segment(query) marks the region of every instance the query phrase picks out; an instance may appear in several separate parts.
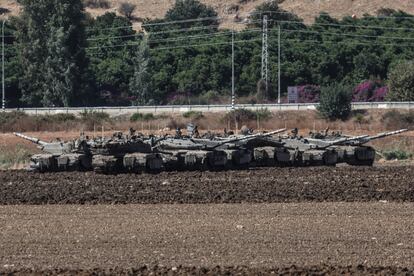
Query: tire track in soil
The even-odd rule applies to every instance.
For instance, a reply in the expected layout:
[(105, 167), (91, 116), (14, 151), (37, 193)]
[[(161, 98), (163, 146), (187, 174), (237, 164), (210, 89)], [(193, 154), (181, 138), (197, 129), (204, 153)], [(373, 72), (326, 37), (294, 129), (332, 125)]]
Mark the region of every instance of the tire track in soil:
[(147, 174), (141, 175), (124, 174), (118, 175), (102, 175), (91, 173), (49, 173), (41, 174), (22, 171), (0, 171), (0, 205), (29, 204), (35, 205), (52, 204), (137, 204), (178, 203), (198, 204), (211, 203), (266, 203), (289, 202), (336, 202), (340, 201), (353, 202), (362, 202), (383, 200), (401, 202), (414, 202), (414, 166), (395, 166), (393, 167), (345, 167), (329, 168), (325, 167), (309, 168), (269, 168), (241, 171), (211, 172), (166, 172), (156, 175)]

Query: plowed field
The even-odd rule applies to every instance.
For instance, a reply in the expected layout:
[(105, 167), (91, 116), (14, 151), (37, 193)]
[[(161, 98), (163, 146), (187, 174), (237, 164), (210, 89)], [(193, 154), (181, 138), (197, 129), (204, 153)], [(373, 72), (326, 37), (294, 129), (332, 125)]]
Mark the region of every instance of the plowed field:
[(166, 172), (156, 175), (101, 175), (93, 173), (51, 173), (41, 174), (22, 171), (0, 171), (0, 273), (50, 275), (120, 275), (255, 275), (259, 274), (330, 275), (346, 274), (367, 275), (414, 275), (414, 166), (397, 166), (388, 167), (356, 168), (346, 166), (334, 168), (269, 168), (241, 171), (211, 172)]
[(414, 273), (414, 203), (305, 203), (248, 204), (158, 205), (36, 206), (0, 206), (0, 268), (20, 270), (31, 269), (37, 272), (58, 268), (79, 271), (92, 271), (96, 268), (103, 270), (118, 269), (127, 273), (129, 268), (146, 266), (152, 271), (167, 272), (180, 265), (181, 273), (202, 271), (200, 267), (207, 268), (211, 275), (225, 272), (255, 274), (259, 272), (271, 272), (272, 267), (281, 272), (294, 265), (291, 272), (311, 272), (313, 266), (315, 271), (337, 273), (349, 270), (357, 272), (360, 264), (360, 272), (382, 272), (388, 274), (393, 271), (403, 272), (403, 268)]
[(125, 175), (110, 176), (91, 173), (54, 173), (40, 174), (21, 171), (12, 171), (0, 172), (0, 204), (4, 205), (13, 204), (125, 204), (188, 203), (265, 203), (288, 202), (325, 201), (377, 201), (381, 200), (414, 202), (414, 169), (410, 166), (397, 166), (395, 167), (358, 168), (349, 167), (329, 168), (271, 168), (243, 171), (213, 172), (195, 172), (163, 173), (156, 175)]

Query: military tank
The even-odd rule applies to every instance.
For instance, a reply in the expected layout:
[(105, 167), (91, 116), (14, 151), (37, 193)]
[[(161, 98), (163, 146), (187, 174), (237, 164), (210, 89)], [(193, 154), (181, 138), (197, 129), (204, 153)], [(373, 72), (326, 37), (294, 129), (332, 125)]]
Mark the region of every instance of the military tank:
[(269, 141), (265, 138), (287, 131), (285, 129), (278, 130), (266, 133), (250, 134), (238, 136), (218, 137), (211, 137), (208, 139), (193, 139), (193, 141), (204, 145), (208, 148), (213, 148), (225, 152), (227, 156), (227, 161), (226, 168), (231, 169), (243, 169), (250, 166), (256, 166), (257, 163), (270, 165), (270, 160), (274, 162), (274, 155), (268, 155), (265, 147), (271, 148), (272, 147), (280, 147), (284, 146), (279, 142)]
[(371, 136), (367, 135), (353, 137), (336, 133), (328, 135), (326, 130), (324, 134), (320, 134), (306, 139), (310, 142), (328, 149), (335, 150), (338, 154), (338, 163), (345, 163), (354, 166), (371, 166), (375, 163), (376, 152), (374, 148), (366, 145), (368, 143), (374, 140), (396, 135), (408, 131), (408, 129), (402, 129), (396, 131), (386, 132)]
[(285, 131), (284, 129), (263, 134), (255, 134), (244, 136), (238, 136), (222, 138), (223, 137), (211, 137), (210, 139), (202, 138), (180, 137), (167, 137), (158, 141), (153, 149), (162, 154), (164, 162), (164, 167), (168, 170), (217, 170), (243, 168), (250, 166), (252, 158), (252, 154), (247, 147), (242, 146), (250, 141), (260, 138), (273, 135)]
[(119, 132), (108, 138), (100, 137), (92, 139), (83, 135), (76, 139), (64, 142), (59, 140), (51, 142), (46, 142), (39, 139), (27, 136), (20, 133), (13, 133), (17, 136), (37, 144), (40, 150), (45, 153), (33, 155), (30, 160), (30, 169), (35, 171), (44, 172), (69, 171), (88, 171), (93, 170), (100, 173), (115, 173), (128, 171), (136, 173), (145, 171), (150, 172), (156, 172), (162, 170), (162, 159), (159, 154), (152, 152), (152, 147), (149, 141), (135, 135), (126, 136)]

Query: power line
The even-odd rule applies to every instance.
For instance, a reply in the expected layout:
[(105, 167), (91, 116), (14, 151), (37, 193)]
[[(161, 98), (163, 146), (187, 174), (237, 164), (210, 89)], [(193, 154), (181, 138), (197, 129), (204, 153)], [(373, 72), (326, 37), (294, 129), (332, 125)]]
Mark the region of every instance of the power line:
[[(414, 20), (414, 15), (410, 16), (376, 16), (368, 15), (364, 15), (361, 17), (357, 19), (361, 19), (369, 18), (378, 19), (407, 19)], [(256, 12), (249, 13), (251, 14), (262, 14), (266, 13), (275, 14), (290, 14), (299, 17), (298, 15), (292, 12), (284, 11), (286, 12), (276, 11), (260, 11)], [(317, 15), (320, 17), (325, 17), (336, 18), (328, 14), (322, 12)], [(310, 13), (305, 13), (302, 15), (314, 16), (314, 14)], [(351, 17), (351, 15), (350, 15), (347, 15), (342, 18)]]
[[(186, 48), (201, 47), (205, 46), (222, 45), (230, 45), (233, 43), (231, 42), (217, 42), (219, 43), (214, 43), (198, 44), (186, 45), (169, 47), (162, 48), (164, 47), (158, 47), (150, 49), (151, 51), (160, 50), (166, 50), (177, 49)], [(235, 44), (243, 43), (258, 42), (262, 40), (260, 38), (258, 39), (240, 40), (234, 41)]]
[[(231, 31), (224, 31), (226, 32), (221, 32), (209, 34), (196, 35), (192, 36), (183, 36), (166, 39), (150, 40), (149, 39), (149, 43), (170, 42), (180, 41), (190, 39), (188, 40), (194, 39), (205, 38), (222, 36), (230, 34)], [(113, 45), (101, 46), (87, 47), (84, 49), (98, 49), (113, 48), (127, 46), (135, 46), (140, 45), (140, 42), (137, 42), (133, 43), (125, 43)], [(238, 34), (243, 34), (248, 33), (259, 32), (262, 30), (257, 28), (258, 29), (251, 29), (237, 33)]]
[[(401, 30), (414, 31), (414, 28), (395, 28), (391, 27), (375, 26), (360, 25), (352, 24), (344, 24), (326, 23), (312, 23), (314, 24), (310, 25), (311, 27), (316, 25), (317, 26), (328, 26), (347, 27), (352, 28), (352, 27), (356, 28), (369, 29), (388, 30)], [(298, 24), (303, 24), (302, 22), (298, 21), (274, 20), (270, 20), (268, 21), (281, 23)]]
[(356, 37), (371, 38), (382, 39), (401, 40), (414, 40), (414, 36), (413, 38), (409, 37), (403, 37), (383, 36), (364, 35), (352, 34), (341, 33), (329, 32), (310, 31), (304, 30), (296, 30), (284, 29), (284, 31), (289, 32), (293, 32), (304, 33), (322, 35), (333, 35), (337, 36)]

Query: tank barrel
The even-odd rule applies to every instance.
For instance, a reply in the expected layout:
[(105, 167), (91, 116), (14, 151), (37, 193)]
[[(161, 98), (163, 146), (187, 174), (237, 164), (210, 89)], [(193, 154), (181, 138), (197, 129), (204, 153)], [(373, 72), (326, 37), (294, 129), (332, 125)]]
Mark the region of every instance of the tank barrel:
[(36, 144), (43, 146), (49, 143), (40, 140), (40, 139), (27, 136), (23, 134), (14, 132), (13, 134), (16, 136), (29, 141)]
[(381, 133), (373, 136), (369, 136), (359, 139), (351, 141), (352, 144), (355, 145), (362, 145), (374, 140), (381, 139), (389, 136), (393, 136), (408, 131), (408, 129), (403, 129), (395, 131)]
[(360, 136), (353, 137), (338, 139), (338, 140), (327, 143), (324, 147), (327, 148), (331, 146), (339, 145), (343, 145), (349, 143), (351, 143), (355, 141), (361, 141), (359, 140), (364, 139), (370, 136), (367, 135), (364, 135)]
[(247, 140), (258, 137), (267, 137), (284, 132), (288, 129), (285, 128), (284, 129), (280, 129), (278, 130), (266, 133), (261, 133), (249, 135), (241, 137), (239, 137), (223, 141), (215, 146), (214, 145), (213, 149), (229, 143), (239, 142), (242, 141)]

